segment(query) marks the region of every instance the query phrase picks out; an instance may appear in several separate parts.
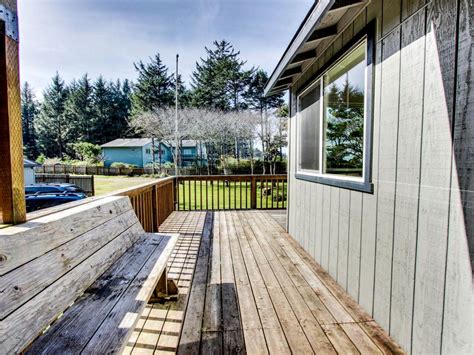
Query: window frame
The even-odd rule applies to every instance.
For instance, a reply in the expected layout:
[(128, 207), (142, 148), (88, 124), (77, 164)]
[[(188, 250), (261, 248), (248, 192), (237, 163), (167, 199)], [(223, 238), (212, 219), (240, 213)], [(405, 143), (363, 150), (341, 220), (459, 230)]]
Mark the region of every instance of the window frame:
[[(369, 193), (373, 193), (372, 172), (373, 104), (373, 77), (375, 53), (375, 22), (373, 21), (366, 26), (362, 31), (357, 34), (322, 67), (310, 78), (308, 79), (296, 93), (296, 134), (297, 138), (296, 147), (296, 162), (295, 177), (298, 179), (348, 189), (360, 191)], [(364, 41), (366, 41), (366, 68), (364, 102), (364, 139), (363, 168), (362, 177), (353, 177), (345, 175), (341, 175), (324, 173), (326, 163), (325, 154), (325, 137), (324, 124), (325, 120), (324, 113), (324, 77), (327, 72), (354, 50)], [(320, 99), (320, 111), (321, 115), (319, 125), (320, 125), (319, 170), (300, 170), (300, 117), (299, 113), (300, 103), (300, 98), (313, 89), (316, 85), (320, 85), (321, 94)]]

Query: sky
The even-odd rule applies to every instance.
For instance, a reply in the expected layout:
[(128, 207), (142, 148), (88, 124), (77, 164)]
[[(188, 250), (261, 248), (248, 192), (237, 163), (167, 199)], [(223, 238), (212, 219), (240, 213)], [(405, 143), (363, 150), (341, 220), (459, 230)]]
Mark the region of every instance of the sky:
[(205, 56), (204, 46), (212, 47), (212, 41), (224, 39), (230, 41), (241, 54), (241, 58), (247, 61), (247, 66), (264, 68), (270, 75), (314, 0), (19, 0), (20, 52), (20, 74), (22, 82), (28, 81), (38, 97), (49, 84), (53, 75), (58, 72), (67, 82), (86, 73), (94, 79), (101, 75), (108, 80), (125, 79), (135, 80), (137, 76), (133, 63), (141, 60), (145, 62), (157, 52), (170, 70), (174, 73), (176, 53), (180, 55), (180, 72), (189, 88), (190, 76), (199, 58)]

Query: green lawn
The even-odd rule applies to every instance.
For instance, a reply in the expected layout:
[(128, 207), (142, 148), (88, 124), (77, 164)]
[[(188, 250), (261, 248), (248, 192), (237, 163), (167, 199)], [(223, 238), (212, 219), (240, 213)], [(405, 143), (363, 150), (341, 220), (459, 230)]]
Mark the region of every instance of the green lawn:
[[(207, 182), (207, 194), (206, 191), (206, 182), (196, 181), (186, 181), (179, 185), (179, 210), (222, 209), (243, 209), (251, 207), (250, 189), (250, 182), (245, 185), (245, 183), (231, 182), (226, 186), (221, 180), (218, 184), (216, 180), (211, 186), (211, 182)], [(257, 208), (286, 208), (287, 203), (286, 199), (287, 187), (286, 183), (281, 182), (272, 188), (269, 182), (267, 186), (264, 184), (257, 184)]]
[(120, 190), (140, 185), (145, 183), (150, 182), (157, 179), (150, 178), (138, 177), (116, 176), (107, 176), (95, 175), (94, 178), (95, 196), (99, 196), (111, 193)]

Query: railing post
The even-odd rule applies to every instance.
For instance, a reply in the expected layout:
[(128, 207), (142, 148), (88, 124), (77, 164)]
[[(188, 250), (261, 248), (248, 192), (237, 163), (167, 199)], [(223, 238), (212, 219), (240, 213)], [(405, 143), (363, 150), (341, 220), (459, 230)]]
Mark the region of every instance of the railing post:
[(257, 180), (256, 176), (252, 176), (251, 179), (251, 209), (256, 209), (257, 207)]
[(159, 202), (158, 190), (157, 185), (154, 185), (152, 189), (152, 224), (153, 232), (158, 232), (159, 228), (159, 211), (158, 200)]
[(95, 183), (94, 179), (95, 180), (94, 176), (91, 176), (91, 182), (92, 196), (95, 196)]
[(173, 196), (174, 206), (174, 210), (177, 211), (179, 210), (179, 182), (178, 177), (175, 177), (173, 181)]

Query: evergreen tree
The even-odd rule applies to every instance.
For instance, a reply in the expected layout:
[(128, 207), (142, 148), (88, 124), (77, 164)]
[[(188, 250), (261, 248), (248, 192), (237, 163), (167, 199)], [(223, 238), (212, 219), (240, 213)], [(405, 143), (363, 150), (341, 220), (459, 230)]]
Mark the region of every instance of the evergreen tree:
[(231, 43), (223, 40), (221, 41), (215, 41), (213, 50), (205, 46), (207, 57), (196, 63), (196, 69), (192, 75), (192, 81), (193, 97), (192, 102), (193, 106), (225, 111), (238, 110), (242, 108), (241, 103), (241, 97), (248, 83), (248, 80), (253, 70), (248, 71), (244, 70), (245, 62), (239, 58), (240, 52), (235, 50)]
[(39, 114), (35, 123), (35, 127), (37, 135), (40, 152), (49, 157), (58, 157), (62, 158), (65, 153), (66, 148), (71, 132), (71, 128), (65, 117), (65, 106), (68, 95), (68, 90), (64, 82), (57, 73), (53, 78), (50, 86), (44, 91), (44, 100)]
[(95, 82), (93, 86), (93, 90), (92, 99), (94, 115), (94, 123), (91, 141), (87, 141), (97, 144), (103, 144), (111, 140), (110, 138), (114, 136), (114, 129), (115, 131), (114, 123), (112, 119), (113, 105), (112, 103), (113, 99), (112, 87), (106, 82), (101, 75)]
[[(192, 95), (191, 91), (187, 89), (183, 82), (182, 77), (181, 75), (178, 75), (178, 104), (180, 108), (183, 108), (190, 107), (192, 103)], [(174, 78), (173, 82), (173, 93), (175, 89), (175, 83), (176, 81)]]
[(65, 114), (68, 121), (71, 125), (73, 129), (71, 133), (71, 141), (67, 143), (73, 143), (78, 141), (94, 143), (94, 128), (96, 125), (96, 119), (93, 100), (93, 87), (87, 74), (85, 74), (80, 80), (72, 84), (69, 89), (69, 96), (65, 106)]
[(36, 159), (39, 155), (37, 143), (36, 131), (34, 126), (36, 117), (39, 111), (38, 103), (35, 98), (34, 94), (28, 82), (25, 82), (21, 94), (22, 120), (23, 137), (24, 155), (31, 159)]
[(135, 64), (135, 68), (139, 74), (132, 97), (132, 111), (134, 114), (140, 112), (148, 111), (152, 109), (165, 107), (173, 104), (174, 102), (173, 83), (172, 78), (168, 73), (167, 67), (163, 64), (159, 54), (156, 54), (154, 58), (151, 58), (151, 62), (146, 64), (141, 61)]
[(247, 91), (242, 95), (248, 107), (249, 108), (259, 112), (262, 116), (269, 110), (278, 108), (284, 104), (283, 93), (281, 93), (270, 96), (264, 97), (264, 91), (265, 87), (268, 80), (269, 79), (267, 74), (264, 70), (260, 69), (254, 73), (249, 80)]
[(116, 83), (109, 83), (108, 88), (111, 97), (109, 104), (110, 111), (109, 116), (109, 126), (107, 132), (108, 132), (107, 136), (102, 139), (105, 142), (124, 137), (129, 135), (129, 130), (128, 121), (131, 109), (131, 86), (128, 80), (124, 80), (123, 85), (118, 79)]

